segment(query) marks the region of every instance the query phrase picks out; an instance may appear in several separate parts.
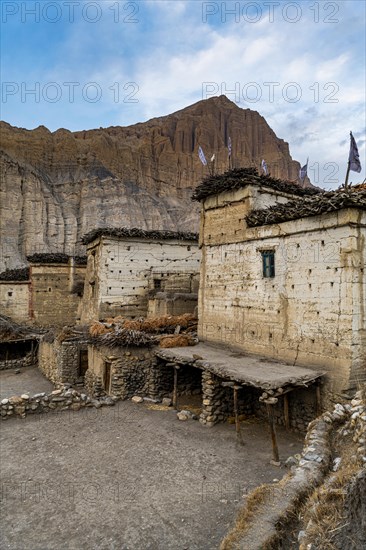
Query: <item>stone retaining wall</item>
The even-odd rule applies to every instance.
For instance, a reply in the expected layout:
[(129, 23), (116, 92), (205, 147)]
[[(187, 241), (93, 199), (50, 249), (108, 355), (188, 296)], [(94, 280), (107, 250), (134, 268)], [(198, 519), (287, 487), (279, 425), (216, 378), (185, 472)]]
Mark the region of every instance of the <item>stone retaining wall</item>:
[[(281, 548), (281, 539), (284, 529), (298, 508), (298, 503), (308, 496), (323, 480), (330, 469), (332, 454), (331, 449), (330, 434), (342, 424), (344, 425), (337, 432), (344, 435), (352, 433), (360, 460), (366, 465), (366, 450), (365, 446), (366, 430), (366, 414), (365, 399), (359, 391), (351, 404), (342, 405), (337, 403), (332, 412), (327, 411), (310, 423), (306, 435), (304, 448), (298, 465), (292, 467), (290, 474), (277, 484), (261, 486), (261, 499), (253, 493), (252, 504), (253, 508), (246, 516), (246, 507), (241, 513), (241, 524), (245, 526), (239, 530), (234, 529), (224, 540), (220, 546), (220, 550), (233, 550), (247, 548), (254, 550)], [(346, 490), (349, 497), (346, 501), (346, 513), (357, 532), (361, 532), (359, 528), (359, 521), (363, 522), (362, 509), (359, 505), (358, 494), (363, 498), (364, 477), (361, 471), (360, 474)], [(300, 549), (304, 550), (310, 548), (306, 543), (306, 530), (302, 533)], [(357, 492), (353, 503), (351, 495), (354, 488)], [(338, 548), (349, 548), (341, 544)], [(247, 506), (251, 496), (247, 497)], [(349, 528), (353, 536), (352, 527)], [(356, 545), (351, 548), (361, 547)]]
[(17, 369), (31, 366), (36, 365), (36, 359), (32, 353), (30, 352), (25, 356), (21, 358), (16, 359), (4, 360), (0, 361), (0, 370)]
[(34, 414), (47, 413), (52, 411), (69, 410), (77, 411), (85, 407), (94, 407), (99, 408), (103, 405), (115, 405), (115, 400), (111, 398), (97, 400), (92, 398), (85, 394), (72, 389), (69, 385), (65, 385), (60, 389), (56, 389), (49, 394), (41, 393), (30, 396), (26, 394), (19, 396), (13, 396), (9, 398), (2, 399), (0, 403), (0, 414), (3, 421), (10, 417), (17, 416), (23, 418), (30, 414)]

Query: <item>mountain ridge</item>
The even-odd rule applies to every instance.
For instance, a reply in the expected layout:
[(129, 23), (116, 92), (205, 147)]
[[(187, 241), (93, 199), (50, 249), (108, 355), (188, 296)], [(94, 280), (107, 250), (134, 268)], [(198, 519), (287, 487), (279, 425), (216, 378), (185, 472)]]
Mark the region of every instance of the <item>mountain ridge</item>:
[(288, 143), (276, 136), (263, 117), (255, 111), (241, 108), (224, 96), (201, 101), (173, 113), (128, 126), (118, 126), (73, 132), (63, 128), (52, 132), (43, 126), (30, 130), (15, 127), (1, 121), (1, 220), (2, 248), (0, 270), (26, 265), (25, 256), (39, 252), (62, 252), (79, 255), (84, 252), (81, 242), (82, 235), (98, 227), (138, 227), (142, 229), (189, 230), (197, 231), (199, 223), (199, 206), (191, 203), (191, 196), (194, 189), (208, 172), (198, 159), (197, 148), (201, 145), (208, 159), (215, 152), (216, 171), (223, 172), (228, 168), (227, 139), (231, 136), (233, 166), (258, 166), (264, 157), (273, 176), (288, 180), (296, 180), (301, 165), (290, 157)]

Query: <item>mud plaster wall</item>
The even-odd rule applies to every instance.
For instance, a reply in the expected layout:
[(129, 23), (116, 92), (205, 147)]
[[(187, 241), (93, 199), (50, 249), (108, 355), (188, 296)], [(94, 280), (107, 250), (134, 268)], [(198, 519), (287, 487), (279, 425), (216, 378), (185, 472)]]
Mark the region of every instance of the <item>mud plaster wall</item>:
[[(350, 210), (283, 223), (279, 225), (245, 229), (243, 218), (250, 201), (248, 197), (243, 203), (238, 202), (216, 211), (223, 213), (220, 227), (222, 235), (218, 233), (218, 220), (212, 220), (212, 211), (202, 214), (203, 242), (199, 303), (199, 336), (202, 340), (225, 343), (262, 355), (304, 365), (323, 367), (328, 373), (327, 384), (324, 389), (324, 403), (328, 402), (333, 395), (355, 385), (355, 380), (365, 378), (366, 364), (365, 332), (366, 328), (365, 307), (366, 271), (364, 261), (364, 249), (366, 226), (366, 215)], [(275, 278), (263, 278), (261, 251), (265, 249), (275, 250)], [(239, 205), (241, 209), (241, 230), (237, 235), (237, 242), (227, 242), (235, 240), (234, 218), (239, 216)]]
[(16, 282), (0, 281), (0, 309), (1, 313), (12, 318), (15, 321), (20, 323), (29, 321), (30, 317), (30, 286), (29, 282)]
[(53, 326), (74, 325), (78, 319), (78, 309), (82, 298), (72, 292), (74, 284), (84, 279), (85, 275), (85, 266), (79, 266), (74, 267), (62, 264), (39, 264), (31, 266), (31, 306), (33, 321), (40, 325)]
[(88, 322), (92, 320), (121, 315), (129, 317), (147, 316), (149, 291), (154, 279), (164, 279), (171, 278), (171, 287), (175, 289), (179, 279), (176, 275), (181, 275), (184, 286), (190, 277), (198, 274), (200, 266), (200, 252), (196, 243), (189, 241), (163, 241), (124, 239), (102, 238), (88, 246), (88, 261), (81, 316), (82, 322)]

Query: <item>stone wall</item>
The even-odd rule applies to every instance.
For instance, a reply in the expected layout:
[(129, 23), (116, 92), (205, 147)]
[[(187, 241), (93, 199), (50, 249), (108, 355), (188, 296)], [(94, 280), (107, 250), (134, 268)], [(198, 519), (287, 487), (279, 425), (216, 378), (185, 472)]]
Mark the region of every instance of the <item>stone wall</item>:
[(81, 322), (86, 323), (94, 320), (121, 315), (128, 317), (147, 317), (148, 308), (149, 290), (161, 286), (166, 287), (167, 291), (177, 292), (179, 284), (183, 285), (182, 293), (187, 287), (197, 289), (194, 283), (194, 278), (199, 273), (200, 265), (200, 252), (196, 243), (192, 241), (156, 240), (129, 238), (120, 239), (109, 237), (101, 237), (88, 246), (88, 259), (81, 313)]
[(30, 321), (30, 283), (22, 281), (0, 281), (0, 307), (1, 313), (12, 318), (15, 321), (19, 323)]
[[(200, 419), (201, 423), (210, 426), (234, 416), (234, 407), (233, 382), (229, 382), (207, 371), (203, 371), (202, 375), (203, 403), (202, 411)], [(308, 424), (315, 418), (317, 413), (316, 406), (316, 397), (315, 388), (310, 387), (306, 389), (297, 389), (288, 393), (290, 428), (300, 431), (306, 431)], [(255, 415), (267, 422), (268, 417), (266, 405), (258, 400), (263, 392), (257, 389), (248, 387), (240, 387), (237, 392), (238, 402), (238, 415)], [(285, 426), (284, 401), (280, 398), (276, 404), (272, 405), (275, 423), (279, 425)]]
[[(151, 349), (142, 347), (132, 347), (115, 349), (88, 346), (88, 359), (89, 367), (85, 377), (85, 386), (89, 394), (97, 396), (109, 394), (123, 399), (127, 399), (135, 395), (159, 399), (172, 396), (174, 383), (173, 367), (156, 358)], [(178, 371), (178, 395), (197, 395), (201, 393), (202, 389), (200, 369), (183, 365)], [(105, 378), (109, 375), (110, 379)]]
[(149, 396), (155, 392), (155, 372), (156, 360), (149, 348), (139, 347), (117, 348), (97, 348), (94, 346), (88, 346), (88, 370), (85, 376), (85, 386), (90, 394), (95, 395), (104, 395), (109, 394), (124, 399), (137, 395), (141, 395)]
[[(316, 393), (315, 386), (311, 386), (305, 389), (299, 388), (287, 393), (288, 404), (289, 408), (289, 418), (290, 428), (299, 431), (305, 432), (310, 422), (316, 418), (317, 414)], [(252, 406), (253, 414), (264, 419), (268, 419), (267, 411), (265, 403), (259, 401), (260, 392), (253, 391), (254, 398), (252, 402)], [(284, 398), (278, 397), (278, 403), (272, 405), (275, 423), (285, 427), (284, 406)]]
[(38, 363), (39, 368), (48, 380), (55, 384), (66, 383), (75, 384), (81, 381), (79, 375), (79, 358), (81, 349), (86, 349), (86, 345), (79, 342), (70, 342), (68, 341), (60, 342), (56, 340), (51, 343), (41, 341), (39, 346)]
[(58, 357), (60, 349), (60, 345), (56, 342), (50, 343), (41, 340), (39, 344), (38, 357), (38, 367), (46, 378), (55, 384), (60, 382), (60, 377), (58, 367)]
[[(235, 526), (220, 545), (220, 550), (236, 550), (240, 548), (250, 548), (254, 550), (297, 547), (301, 550), (319, 550), (327, 546), (345, 550), (363, 548), (366, 542), (365, 529), (365, 470), (366, 458), (365, 435), (366, 423), (365, 390), (357, 392), (350, 404), (336, 404), (331, 411), (327, 411), (309, 424), (301, 457), (286, 464), (290, 467), (290, 472), (278, 483), (266, 484), (256, 489), (246, 497), (245, 506), (241, 512)], [(356, 449), (351, 458), (353, 464), (352, 469), (344, 456), (332, 462), (335, 450), (334, 443), (342, 448), (346, 439), (348, 445)], [(337, 510), (338, 518), (328, 516), (331, 511), (334, 515), (337, 511), (331, 506), (317, 514), (317, 506), (323, 507), (326, 498), (331, 503), (335, 503), (338, 497), (342, 502), (341, 508)], [(330, 521), (338, 525), (332, 532), (331, 545), (329, 546), (329, 529)], [(321, 494), (314, 493), (314, 489), (320, 485)], [(342, 461), (345, 460), (345, 469), (342, 473)], [(296, 544), (294, 540), (294, 532), (298, 534)], [(314, 541), (314, 531), (318, 540)]]
[(77, 294), (73, 292), (74, 286), (77, 282), (84, 280), (86, 267), (81, 265), (75, 266), (71, 262), (69, 265), (61, 264), (33, 264), (30, 269), (31, 287), (31, 313), (33, 321), (38, 325), (47, 326), (53, 326), (74, 325), (78, 319), (78, 313), (81, 297)]
[(108, 398), (99, 400), (93, 399), (84, 393), (79, 392), (70, 388), (68, 384), (59, 389), (56, 389), (49, 394), (43, 393), (36, 394), (32, 396), (25, 394), (2, 399), (0, 403), (0, 413), (2, 420), (6, 420), (11, 417), (16, 416), (24, 418), (28, 415), (62, 411), (67, 410), (77, 411), (86, 407), (94, 407), (99, 408), (104, 405), (115, 405), (115, 400)]
[(32, 366), (36, 364), (36, 359), (32, 353), (31, 352), (21, 358), (16, 359), (2, 360), (0, 362), (0, 370), (17, 369)]
[[(366, 292), (365, 248), (366, 236), (366, 215), (354, 210), (346, 210), (283, 223), (252, 228), (246, 228), (244, 217), (249, 210), (280, 199), (269, 193), (258, 198), (258, 193), (247, 188), (236, 192), (223, 193), (218, 197), (211, 197), (205, 201), (202, 215), (201, 240), (203, 244), (199, 298), (199, 336), (202, 340), (232, 345), (249, 352), (297, 364), (324, 368), (328, 372), (327, 385), (324, 389), (325, 404), (329, 405), (331, 398), (366, 378), (366, 320), (364, 307)], [(262, 271), (262, 250), (273, 250), (275, 254), (275, 277), (264, 279)]]

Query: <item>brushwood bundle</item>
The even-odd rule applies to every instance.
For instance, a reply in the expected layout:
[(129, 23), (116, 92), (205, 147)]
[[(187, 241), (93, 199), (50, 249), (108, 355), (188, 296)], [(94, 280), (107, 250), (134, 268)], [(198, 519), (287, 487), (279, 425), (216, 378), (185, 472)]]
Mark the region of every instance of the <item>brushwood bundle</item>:
[(222, 174), (212, 175), (205, 178), (200, 185), (197, 186), (192, 196), (192, 200), (200, 201), (210, 196), (226, 191), (233, 191), (244, 187), (247, 185), (253, 185), (269, 187), (279, 191), (291, 194), (295, 194), (301, 196), (309, 196), (319, 194), (321, 190), (314, 187), (301, 187), (295, 182), (289, 182), (275, 178), (269, 175), (259, 174), (256, 168), (251, 167), (239, 168), (230, 170)]
[(272, 206), (265, 209), (253, 210), (246, 217), (247, 226), (252, 227), (284, 222), (301, 218), (323, 214), (346, 208), (356, 208), (366, 210), (366, 190), (356, 191), (351, 188), (347, 190), (343, 189), (330, 192), (326, 192), (309, 197), (305, 197), (300, 200), (292, 200), (286, 203)]
[(106, 228), (98, 228), (91, 231), (82, 237), (82, 243), (86, 245), (92, 242), (96, 239), (103, 236), (106, 237), (129, 238), (144, 238), (154, 240), (170, 240), (168, 239), (180, 240), (197, 241), (198, 237), (197, 233), (189, 232), (184, 232), (165, 230), (145, 230), (137, 228)]

